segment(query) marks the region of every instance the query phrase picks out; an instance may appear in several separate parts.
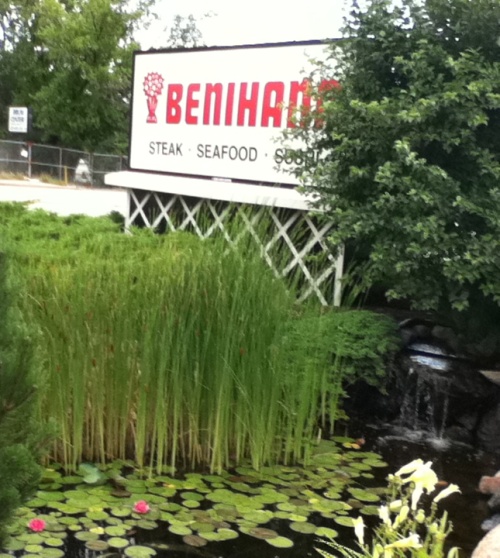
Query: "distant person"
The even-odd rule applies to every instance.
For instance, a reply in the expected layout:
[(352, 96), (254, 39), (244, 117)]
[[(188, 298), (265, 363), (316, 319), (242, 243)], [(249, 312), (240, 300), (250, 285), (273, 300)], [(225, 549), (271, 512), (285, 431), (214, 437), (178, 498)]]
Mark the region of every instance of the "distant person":
[(78, 164), (75, 170), (75, 178), (74, 176), (75, 183), (90, 184), (91, 182), (91, 175), (89, 167), (87, 163), (84, 159), (79, 159)]

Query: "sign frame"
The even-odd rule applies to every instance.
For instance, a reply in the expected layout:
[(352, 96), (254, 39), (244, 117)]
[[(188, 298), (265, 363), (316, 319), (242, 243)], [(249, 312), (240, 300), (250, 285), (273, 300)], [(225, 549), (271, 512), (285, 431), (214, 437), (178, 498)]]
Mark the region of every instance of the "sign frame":
[[(30, 111), (29, 107), (13, 106), (9, 106), (8, 123), (8, 133), (18, 133), (27, 134), (30, 129)], [(18, 118), (20, 120), (17, 122)]]
[[(319, 54), (321, 49), (326, 57), (328, 47), (336, 41), (332, 40), (319, 40), (228, 46), (205, 47), (172, 49), (173, 48), (134, 52), (131, 104), (129, 126), (129, 167), (131, 171), (148, 172), (164, 175), (205, 178), (214, 178), (230, 182), (235, 181), (240, 183), (278, 185), (292, 187), (297, 186), (299, 182), (295, 177), (285, 172), (262, 172), (262, 178), (255, 176), (248, 176), (242, 171), (245, 165), (229, 164), (225, 165), (220, 161), (216, 161), (217, 165), (213, 165), (217, 172), (209, 171), (211, 162), (201, 161), (201, 172), (195, 172), (190, 169), (182, 168), (182, 163), (175, 164), (175, 154), (184, 156), (183, 147), (179, 153), (179, 144), (183, 146), (183, 142), (177, 143), (177, 149), (175, 139), (171, 144), (166, 141), (153, 140), (149, 142), (149, 153), (145, 153), (145, 147), (138, 148), (137, 143), (144, 140), (145, 134), (144, 130), (159, 130), (158, 122), (164, 131), (169, 125), (165, 115), (168, 109), (166, 88), (167, 82), (161, 73), (156, 71), (145, 74), (144, 65), (144, 56), (170, 55), (179, 57), (188, 57), (193, 55), (193, 62), (199, 53), (214, 53), (214, 56), (223, 57), (227, 53), (234, 58), (236, 56), (235, 51), (243, 53), (254, 52), (259, 50), (271, 52), (275, 58), (279, 55), (278, 50), (271, 51), (267, 49), (286, 49), (292, 54), (290, 47), (295, 47), (295, 50), (311, 48)], [(246, 146), (239, 146), (240, 151), (236, 152), (237, 142), (232, 145), (215, 145), (219, 152), (208, 151), (213, 148), (202, 140), (196, 147), (198, 153), (189, 155), (191, 163), (198, 160), (194, 157), (202, 158), (218, 154), (221, 158), (226, 157), (225, 163), (229, 163), (229, 157), (246, 157), (249, 163), (252, 156), (256, 157), (255, 143), (260, 140), (255, 140)], [(250, 116), (248, 116), (248, 123), (238, 124), (239, 130), (231, 122), (231, 128), (220, 126), (216, 131), (220, 136), (223, 130), (237, 132), (242, 138), (249, 128)], [(183, 122), (180, 127), (184, 126), (183, 133), (195, 136), (197, 129), (203, 132), (216, 129), (210, 125), (203, 128), (198, 123), (187, 131), (188, 127)], [(277, 138), (287, 126), (278, 126), (268, 119), (268, 125)], [(145, 162), (153, 159), (148, 155), (163, 156), (163, 160), (157, 165)], [(175, 73), (172, 82), (168, 82), (168, 87), (183, 87), (180, 83), (176, 85), (176, 80), (180, 81)], [(303, 59), (297, 62), (298, 67), (301, 63), (310, 66), (310, 70), (314, 69), (304, 54)], [(290, 79), (304, 80), (304, 76), (298, 69), (296, 77)], [(201, 99), (197, 99), (197, 106), (201, 119), (202, 107)], [(269, 158), (265, 163), (268, 170), (271, 164), (276, 165), (274, 157), (271, 162)], [(172, 163), (172, 169), (164, 165), (170, 155)], [(284, 107), (281, 123), (286, 122), (286, 107)], [(192, 83), (198, 79), (194, 75), (188, 83)], [(258, 175), (259, 171), (256, 164), (254, 175)], [(268, 152), (262, 155), (262, 159), (269, 156)], [(168, 98), (172, 99), (171, 94), (169, 88)], [(163, 134), (166, 140), (170, 134)], [(208, 111), (217, 109), (210, 106)], [(273, 99), (278, 99), (278, 94), (276, 93)], [(251, 55), (245, 54), (246, 60)], [(258, 133), (254, 133), (254, 137), (258, 137)], [(148, 85), (150, 93), (146, 92)], [(151, 80), (146, 83), (147, 77)], [(189, 152), (193, 151), (190, 145)], [(226, 173), (225, 166), (229, 167)], [(215, 82), (221, 77), (217, 76)], [(142, 69), (137, 68), (142, 64)], [(268, 136), (271, 130), (266, 132)], [(138, 154), (142, 149), (142, 155)], [(240, 103), (242, 93), (240, 92)], [(223, 102), (230, 102), (225, 99)], [(211, 118), (215, 118), (212, 113)], [(173, 125), (170, 129), (175, 129)], [(277, 142), (274, 147), (278, 147)], [(247, 79), (252, 80), (251, 76)], [(255, 132), (254, 128), (251, 132)]]

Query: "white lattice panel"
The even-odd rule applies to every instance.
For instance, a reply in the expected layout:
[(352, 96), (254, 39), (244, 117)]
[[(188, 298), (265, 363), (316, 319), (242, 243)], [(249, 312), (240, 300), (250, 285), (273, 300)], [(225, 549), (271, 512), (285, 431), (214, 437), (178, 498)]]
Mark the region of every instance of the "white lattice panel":
[[(220, 231), (229, 243), (238, 244), (238, 236), (232, 237), (229, 220), (233, 218), (236, 210), (247, 231), (251, 234), (260, 248), (262, 256), (277, 276), (288, 278), (294, 277), (300, 286), (300, 299), (304, 300), (314, 296), (324, 305), (338, 304), (340, 296), (340, 278), (342, 266), (342, 254), (336, 258), (328, 249), (326, 240), (331, 224), (318, 221), (305, 210), (256, 205), (230, 203), (226, 201), (185, 196), (180, 194), (131, 189), (129, 215), (125, 226), (149, 227), (161, 232), (181, 230), (190, 230), (204, 239)], [(262, 223), (267, 224), (264, 232)]]

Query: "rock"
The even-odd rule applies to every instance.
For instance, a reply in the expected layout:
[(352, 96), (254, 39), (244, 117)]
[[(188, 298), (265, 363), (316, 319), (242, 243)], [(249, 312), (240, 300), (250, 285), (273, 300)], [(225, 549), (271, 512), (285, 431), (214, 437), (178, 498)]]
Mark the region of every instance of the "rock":
[[(490, 510), (493, 512), (500, 512), (500, 495), (498, 492), (497, 494), (493, 494), (489, 500), (488, 500), (487, 504)], [(500, 518), (500, 515), (498, 513), (493, 517), (497, 517)], [(497, 525), (492, 525), (492, 526), (488, 528), (488, 530), (492, 528)], [(500, 523), (500, 521), (497, 522)]]
[(498, 476), (490, 477), (492, 476), (482, 476), (479, 483), (479, 491), (484, 494), (500, 494), (500, 477)]
[(472, 432), (472, 428), (468, 428), (464, 426), (458, 425), (452, 425), (444, 430), (444, 438), (472, 446), (474, 442), (474, 438)]
[[(484, 413), (479, 423), (476, 433), (477, 444), (480, 448), (493, 453), (500, 453), (500, 402), (495, 405)], [(493, 388), (497, 387), (492, 385)]]
[(500, 555), (500, 524), (486, 534), (475, 549), (471, 557), (472, 558), (498, 558)]
[(490, 531), (499, 525), (500, 525), (500, 514), (495, 514), (481, 523), (481, 528), (485, 531)]
[(452, 328), (444, 326), (439, 325), (435, 325), (432, 329), (431, 334), (433, 338), (442, 342), (455, 354), (460, 354), (462, 348), (459, 342), (458, 337)]

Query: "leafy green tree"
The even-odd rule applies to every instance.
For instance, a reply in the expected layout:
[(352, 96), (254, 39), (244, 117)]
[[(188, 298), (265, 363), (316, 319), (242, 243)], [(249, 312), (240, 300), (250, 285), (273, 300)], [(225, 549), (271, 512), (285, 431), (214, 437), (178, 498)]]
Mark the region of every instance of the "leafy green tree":
[(365, 271), (365, 280), (370, 284), (383, 283), (388, 298), (409, 300), (413, 307), (436, 310), (465, 309), (477, 300), (490, 301), (495, 309), (500, 301), (500, 44), (499, 38), (500, 4), (499, 0), (405, 0), (396, 6), (391, 0), (372, 0), (360, 9), (355, 3), (344, 30), (345, 38), (333, 44), (329, 73), (341, 82), (341, 87), (314, 92), (323, 98), (321, 112), (312, 116), (322, 121), (322, 125), (297, 128), (292, 132), (306, 143), (305, 151), (317, 150), (319, 157), (317, 164), (308, 156), (294, 170), (303, 178), (306, 190), (317, 195), (317, 206), (324, 208), (336, 227), (332, 240), (335, 245), (352, 244), (364, 250), (370, 264)]
[(91, 150), (122, 151), (127, 143), (128, 127), (128, 117), (133, 50), (139, 48), (132, 38), (136, 25), (145, 12), (145, 6), (130, 12), (126, 0), (80, 0), (64, 3), (53, 0), (43, 0), (40, 7), (38, 35), (49, 62), (48, 82), (32, 96), (37, 126), (43, 130), (44, 139), (61, 142), (66, 145)]
[(0, 252), (0, 432), (0, 542), (6, 538), (8, 523), (17, 507), (35, 490), (41, 475), (41, 467), (36, 463), (45, 440), (44, 427), (35, 423), (33, 416), (36, 393), (31, 340), (14, 306), (11, 302), (12, 290), (8, 289), (4, 254)]
[[(38, 2), (34, 0), (20, 0), (16, 3), (12, 3), (6, 0), (0, 0), (0, 137), (6, 137), (8, 128), (7, 123), (8, 107), (14, 105), (27, 106), (30, 102), (33, 92), (38, 91), (43, 84), (48, 71), (48, 65), (44, 51), (37, 38), (36, 32), (38, 21), (36, 14)], [(18, 135), (15, 139), (19, 139)]]
[(197, 25), (196, 18), (191, 14), (186, 17), (179, 15), (175, 15), (173, 24), (170, 28), (167, 43), (163, 46), (171, 48), (193, 48), (203, 46), (202, 34)]

